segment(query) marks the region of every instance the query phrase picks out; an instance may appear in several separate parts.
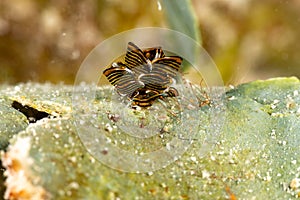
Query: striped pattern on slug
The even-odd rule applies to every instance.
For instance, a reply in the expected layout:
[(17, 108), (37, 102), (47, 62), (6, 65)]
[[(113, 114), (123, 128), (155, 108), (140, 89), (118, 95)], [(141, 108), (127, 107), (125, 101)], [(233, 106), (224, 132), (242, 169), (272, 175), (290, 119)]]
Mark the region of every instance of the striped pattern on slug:
[(129, 42), (127, 47), (127, 51), (125, 57), (125, 63), (120, 62), (114, 63), (109, 68), (105, 69), (103, 73), (121, 96), (125, 96), (132, 101), (132, 106), (150, 107), (157, 98), (163, 99), (167, 97), (175, 97), (179, 95), (177, 90), (170, 86), (173, 82), (179, 72), (182, 61), (182, 58), (178, 56), (165, 56), (165, 55), (161, 47), (155, 47), (142, 50), (133, 43)]

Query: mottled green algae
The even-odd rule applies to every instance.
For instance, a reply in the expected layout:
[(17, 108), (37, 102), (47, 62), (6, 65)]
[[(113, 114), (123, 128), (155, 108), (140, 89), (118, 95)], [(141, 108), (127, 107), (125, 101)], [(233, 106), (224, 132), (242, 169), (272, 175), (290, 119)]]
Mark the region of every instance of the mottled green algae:
[(0, 103), (0, 149), (2, 150), (6, 148), (9, 143), (8, 144), (9, 139), (11, 139), (13, 135), (18, 133), (19, 131), (23, 130), (28, 126), (28, 122), (25, 116), (10, 106), (4, 103)]
[(54, 117), (68, 115), (70, 115), (71, 111), (71, 96), (73, 87), (69, 86), (64, 86), (62, 90), (62, 85), (42, 84), (26, 83), (28, 84), (21, 84), (14, 86), (9, 86), (9, 85), (1, 87), (0, 94), (0, 137), (1, 135), (0, 143), (0, 147), (2, 150), (5, 149), (11, 136), (23, 130), (27, 127), (29, 123), (24, 114), (17, 109), (12, 107), (13, 101), (16, 101), (24, 106), (28, 106), (41, 111), (48, 113)]
[[(300, 110), (300, 84), (298, 78), (293, 77), (289, 78), (276, 78), (263, 81), (257, 81), (241, 85), (227, 93), (228, 97), (230, 101), (228, 105), (235, 107), (234, 112), (230, 108), (229, 115), (233, 114), (236, 116), (231, 118), (237, 126), (235, 127), (230, 124), (228, 124), (225, 138), (229, 136), (230, 131), (240, 135), (235, 142), (240, 147), (244, 149), (249, 145), (249, 158), (256, 159), (251, 161), (249, 171), (253, 172), (253, 185), (244, 182), (235, 186), (237, 192), (244, 184), (247, 189), (252, 191), (258, 199), (266, 198), (267, 199), (286, 199), (300, 196), (300, 191), (299, 184), (295, 187), (291, 186), (291, 183), (296, 180), (299, 182), (300, 172), (300, 159), (299, 155), (300, 151), (299, 147), (300, 143), (300, 122), (299, 118)], [(245, 193), (244, 189), (241, 189), (240, 193), (243, 198)], [(236, 101), (243, 102), (242, 105), (235, 106)], [(241, 112), (235, 112), (238, 108)], [(246, 166), (241, 165), (242, 169)], [(249, 161), (245, 160), (246, 164)]]
[(299, 114), (300, 110), (298, 112), (298, 105), (300, 101), (299, 88), (300, 82), (295, 76), (290, 78), (277, 78), (271, 79), (264, 81), (256, 81), (238, 86), (237, 88), (228, 92), (229, 96), (249, 98), (256, 101), (264, 106), (265, 111), (271, 114), (276, 115), (277, 111), (284, 114), (295, 113)]
[[(185, 154), (178, 160), (165, 168), (144, 174), (124, 173), (114, 170), (98, 162), (86, 152), (77, 136), (72, 117), (66, 114), (54, 119), (43, 119), (34, 124), (30, 124), (27, 128), (12, 139), (8, 153), (17, 148), (23, 148), (17, 145), (29, 142), (29, 146), (27, 158), (32, 159), (33, 163), (25, 171), (24, 175), (32, 187), (42, 188), (43, 197), (51, 199), (186, 199), (227, 199), (231, 196), (241, 199), (281, 199), (296, 198), (300, 191), (299, 181), (300, 175), (300, 148), (300, 121), (299, 117), (300, 107), (300, 87), (299, 80), (295, 78), (281, 78), (264, 81), (257, 81), (241, 85), (234, 89), (228, 91), (224, 100), (227, 108), (225, 123), (221, 135), (217, 138), (215, 148), (203, 158), (198, 157), (200, 146), (196, 139)], [(63, 100), (70, 97), (70, 87), (64, 88), (50, 85), (47, 94), (40, 93), (41, 97), (35, 94), (25, 94), (25, 99), (34, 95), (43, 102), (43, 94), (46, 99), (64, 107), (70, 106), (70, 101)], [(58, 100), (51, 98), (54, 92), (61, 94)], [(4, 162), (10, 155), (5, 153)], [(10, 95), (13, 99), (20, 94)], [(13, 166), (5, 166), (10, 170)], [(39, 84), (35, 87), (44, 87)], [(17, 156), (11, 159), (19, 159)]]

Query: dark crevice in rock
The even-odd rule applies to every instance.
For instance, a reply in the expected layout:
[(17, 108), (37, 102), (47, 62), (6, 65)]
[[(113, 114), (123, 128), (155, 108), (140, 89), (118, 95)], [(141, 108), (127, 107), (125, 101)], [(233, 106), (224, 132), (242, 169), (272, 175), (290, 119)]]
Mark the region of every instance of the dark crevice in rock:
[(40, 111), (36, 109), (26, 105), (22, 105), (22, 104), (16, 101), (13, 101), (12, 106), (15, 109), (24, 114), (27, 118), (29, 122), (30, 123), (34, 123), (39, 120), (45, 118), (52, 116), (50, 114), (46, 112)]

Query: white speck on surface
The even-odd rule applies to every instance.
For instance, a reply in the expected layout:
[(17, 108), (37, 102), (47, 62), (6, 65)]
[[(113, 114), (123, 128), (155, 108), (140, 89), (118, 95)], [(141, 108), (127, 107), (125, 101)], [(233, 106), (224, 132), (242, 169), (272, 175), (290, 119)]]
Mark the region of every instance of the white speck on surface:
[(275, 109), (276, 107), (276, 105), (272, 104), (271, 103), (271, 107), (270, 105), (271, 109)]
[(69, 158), (71, 162), (76, 163), (77, 159), (75, 156), (73, 156)]
[(147, 173), (148, 176), (152, 176), (153, 174), (153, 172), (151, 171)]
[(263, 102), (266, 102), (266, 98), (265, 99), (264, 97)]
[(166, 144), (166, 148), (169, 152), (171, 150), (171, 146), (170, 143), (168, 143)]
[(69, 184), (70, 188), (77, 189), (79, 188), (79, 184), (76, 182), (72, 182)]
[(216, 159), (212, 154), (211, 157), (210, 157), (212, 161), (215, 161)]
[(232, 96), (227, 99), (229, 100), (233, 100), (237, 98), (234, 96)]
[(164, 188), (168, 187), (167, 186), (164, 182), (160, 184), (162, 185), (161, 186)]
[(91, 156), (90, 159), (91, 163), (95, 163), (95, 161), (96, 161), (94, 157)]
[(19, 86), (15, 86), (14, 89), (17, 93), (18, 92), (22, 90), (21, 89)]
[(111, 143), (113, 141), (111, 139), (107, 137), (106, 140), (107, 143)]
[(272, 128), (270, 135), (272, 139), (276, 139), (276, 131), (273, 129)]
[(297, 163), (297, 160), (293, 160), (290, 162), (294, 165), (298, 164)]
[(230, 159), (229, 162), (229, 164), (234, 164), (236, 162), (232, 159)]
[(290, 188), (294, 190), (300, 187), (300, 178), (296, 178), (292, 179), (292, 181), (290, 183)]
[(190, 161), (196, 162), (197, 160), (198, 159), (194, 156), (193, 156), (189, 158), (192, 160)]
[(268, 182), (271, 181), (272, 177), (271, 177), (269, 172), (268, 171), (266, 175), (263, 179)]
[(298, 96), (299, 94), (298, 90), (294, 90), (296, 91), (293, 91), (293, 96)]
[(279, 100), (275, 99), (273, 102), (273, 104), (277, 104), (281, 101)]
[(108, 123), (105, 125), (105, 130), (111, 133), (113, 129), (111, 125)]
[(210, 177), (210, 173), (206, 170), (202, 170), (202, 178), (209, 179)]

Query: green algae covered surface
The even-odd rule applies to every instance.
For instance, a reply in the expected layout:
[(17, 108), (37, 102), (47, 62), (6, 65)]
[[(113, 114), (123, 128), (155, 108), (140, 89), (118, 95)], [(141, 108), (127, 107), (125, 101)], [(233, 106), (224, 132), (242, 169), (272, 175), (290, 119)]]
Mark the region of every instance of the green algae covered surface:
[[(257, 81), (240, 85), (235, 88), (227, 90), (226, 94), (222, 94), (226, 111), (221, 133), (215, 138), (214, 147), (205, 155), (199, 157), (199, 152), (202, 147), (201, 137), (193, 142), (181, 157), (167, 166), (156, 171), (145, 173), (127, 173), (115, 170), (99, 162), (87, 152), (78, 136), (71, 112), (71, 98), (73, 87), (60, 85), (43, 85), (30, 83), (11, 87), (9, 86), (1, 90), (0, 106), (1, 118), (0, 122), (1, 148), (8, 153), (2, 153), (2, 162), (6, 169), (7, 181), (6, 198), (79, 199), (290, 199), (297, 198), (300, 194), (300, 147), (300, 81), (296, 78), (279, 78), (262, 81)], [(29, 124), (24, 114), (11, 106), (13, 101), (50, 114), (51, 118), (44, 118)], [(23, 178), (17, 177), (15, 172), (24, 171)], [(105, 105), (106, 101), (100, 99), (98, 103)], [(21, 187), (14, 186), (19, 180)], [(36, 191), (36, 196), (32, 195), (32, 191)], [(206, 117), (207, 110), (201, 117)]]

